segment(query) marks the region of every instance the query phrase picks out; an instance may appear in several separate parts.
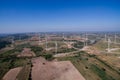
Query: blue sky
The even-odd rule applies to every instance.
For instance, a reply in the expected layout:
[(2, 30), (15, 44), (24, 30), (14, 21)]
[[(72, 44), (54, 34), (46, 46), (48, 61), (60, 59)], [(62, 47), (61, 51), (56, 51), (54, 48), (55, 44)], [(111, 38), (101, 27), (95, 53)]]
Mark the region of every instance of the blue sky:
[(0, 0), (0, 33), (7, 33), (26, 32), (34, 32), (61, 31), (120, 31), (120, 1), (118, 0)]

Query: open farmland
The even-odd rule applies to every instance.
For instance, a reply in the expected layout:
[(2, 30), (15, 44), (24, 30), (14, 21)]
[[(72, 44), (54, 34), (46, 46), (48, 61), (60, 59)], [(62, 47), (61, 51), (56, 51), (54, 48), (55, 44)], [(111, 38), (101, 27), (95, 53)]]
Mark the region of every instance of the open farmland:
[(101, 60), (112, 67), (113, 68), (118, 72), (120, 73), (120, 57), (119, 59), (120, 55), (116, 56), (118, 55), (112, 54), (108, 54), (106, 55), (101, 55), (97, 56), (99, 60), (100, 59)]
[(83, 76), (78, 72), (76, 68), (72, 65), (70, 61), (66, 61), (54, 62), (53, 61), (51, 62), (47, 61), (43, 58), (39, 57), (41, 58), (34, 58), (32, 61), (33, 65), (32, 70), (32, 80), (85, 80)]
[(120, 74), (115, 70), (111, 67), (106, 64), (101, 60), (100, 60), (94, 55), (90, 55), (86, 53), (82, 52), (76, 54), (78, 54), (78, 56), (68, 57), (58, 57), (57, 59), (61, 61), (63, 61), (70, 60), (73, 64), (79, 71), (84, 77), (86, 80), (120, 80)]
[[(33, 41), (29, 40), (21, 40), (14, 43), (12, 43), (13, 47), (12, 45), (9, 49), (2, 49), (0, 53), (0, 80), (4, 79), (5, 80), (9, 80), (9, 79), (13, 80), (17, 79), (18, 80), (120, 80), (120, 52), (120, 45), (118, 44), (110, 43), (110, 48), (111, 52), (107, 52), (108, 44), (108, 42), (103, 40), (103, 38), (101, 39), (91, 40), (89, 39), (88, 41), (83, 38), (79, 39), (76, 40), (75, 35), (71, 38), (69, 34), (69, 36), (66, 40), (62, 37), (60, 38), (64, 40), (58, 40), (53, 41), (48, 39), (46, 42), (46, 40), (44, 34), (42, 39), (41, 39)], [(20, 67), (22, 67), (22, 69), (18, 71), (18, 70), (15, 71), (13, 70)], [(94, 42), (95, 40), (95, 43), (91, 43)]]
[(31, 51), (32, 50), (28, 48), (24, 48), (24, 50), (17, 56), (20, 57), (28, 57), (35, 56), (35, 53)]
[(17, 67), (19, 68), (10, 69), (5, 75), (2, 80), (17, 80), (17, 78), (16, 78), (22, 68), (23, 67)]
[(27, 80), (31, 78), (29, 78), (31, 67), (30, 65), (27, 65), (23, 67), (19, 73), (16, 78), (18, 79), (16, 80)]

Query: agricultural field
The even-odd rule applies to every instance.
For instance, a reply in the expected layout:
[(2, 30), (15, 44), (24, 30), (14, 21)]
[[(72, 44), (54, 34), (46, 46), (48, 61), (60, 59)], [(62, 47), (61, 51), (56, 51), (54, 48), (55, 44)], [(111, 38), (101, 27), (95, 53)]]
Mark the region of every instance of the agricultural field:
[(84, 52), (80, 52), (76, 54), (78, 54), (78, 56), (70, 57), (60, 57), (56, 58), (60, 61), (63, 61), (70, 60), (73, 64), (79, 71), (84, 77), (86, 80), (120, 80), (120, 73), (115, 70), (111, 67), (106, 64), (101, 60), (99, 59), (94, 55), (90, 55)]
[(23, 66), (23, 67), (16, 77), (17, 79), (18, 80), (26, 80), (30, 79), (31, 69), (31, 65), (27, 65)]
[[(11, 57), (7, 58), (1, 58), (0, 61), (0, 73), (1, 71), (0, 76), (0, 80), (1, 80), (4, 75), (11, 69), (24, 66), (28, 64), (29, 63), (29, 59), (25, 58), (24, 58)], [(4, 67), (3, 68), (3, 66), (4, 66)]]
[(21, 71), (22, 67), (18, 67), (18, 68), (11, 69), (7, 72), (3, 78), (3, 80), (16, 80), (18, 78), (16, 78), (20, 71)]
[(114, 54), (109, 54), (105, 55), (100, 55), (96, 57), (101, 60), (112, 67), (114, 69), (119, 73), (120, 73), (120, 55)]
[[(30, 66), (30, 61), (32, 57), (25, 56), (23, 57), (17, 57), (17, 55), (19, 55), (22, 51), (23, 49), (24, 51), (24, 47), (32, 48), (30, 49), (34, 52), (36, 52), (34, 53), (38, 55), (37, 56), (41, 54), (39, 53), (39, 54), (37, 53), (43, 51), (42, 50), (42, 48), (41, 47), (31, 46), (28, 44), (23, 44), (19, 45), (16, 45), (16, 47), (12, 49), (4, 51), (1, 51), (0, 56), (0, 80), (2, 79), (5, 74), (7, 74), (7, 72), (10, 73), (8, 71), (15, 68), (22, 67), (23, 67), (21, 74), (20, 75), (22, 74), (23, 71), (26, 71), (28, 71), (26, 69), (28, 69), (30, 68), (28, 66), (27, 68), (24, 70), (23, 69), (24, 69), (24, 66), (28, 65), (29, 64)], [(19, 79), (22, 80), (28, 80), (26, 79)], [(25, 73), (27, 72), (23, 73), (24, 74), (27, 74)], [(30, 76), (26, 77), (29, 78), (29, 77)], [(28, 51), (29, 53), (29, 50)], [(11, 71), (10, 72), (11, 74)], [(29, 73), (28, 74), (29, 76)]]
[[(57, 53), (63, 53), (75, 51), (77, 50), (73, 48), (68, 48), (68, 45), (62, 41), (63, 42), (58, 41), (57, 44)], [(47, 50), (44, 52), (47, 53), (51, 53), (55, 54), (56, 52), (56, 46), (54, 41), (49, 41), (47, 44)], [(46, 49), (46, 44), (45, 42), (43, 45), (39, 45), (43, 48)]]
[(85, 80), (84, 78), (72, 64), (70, 61), (53, 61), (49, 62), (51, 61), (46, 61), (44, 58), (40, 57), (36, 58), (33, 58), (32, 61), (33, 65), (32, 70), (32, 80)]
[(33, 41), (25, 40), (18, 40), (11, 44), (13, 46), (8, 46), (0, 50), (0, 80), (5, 79), (9, 80), (9, 79), (13, 80), (17, 79), (18, 80), (81, 80), (120, 80), (120, 48), (120, 44), (115, 44), (111, 43), (110, 45), (111, 51), (109, 54), (107, 51), (108, 45), (109, 44), (102, 39), (95, 42), (97, 43), (91, 44), (89, 44), (89, 40), (87, 46), (85, 45), (84, 44), (82, 40), (80, 42), (79, 40), (71, 41), (67, 40), (57, 41), (57, 45), (54, 41), (49, 40), (46, 45), (46, 41), (44, 39), (39, 42), (41, 42), (40, 45), (38, 40)]
[(28, 48), (24, 48), (22, 52), (17, 56), (20, 57), (29, 57), (36, 56), (34, 52), (30, 50), (32, 49)]

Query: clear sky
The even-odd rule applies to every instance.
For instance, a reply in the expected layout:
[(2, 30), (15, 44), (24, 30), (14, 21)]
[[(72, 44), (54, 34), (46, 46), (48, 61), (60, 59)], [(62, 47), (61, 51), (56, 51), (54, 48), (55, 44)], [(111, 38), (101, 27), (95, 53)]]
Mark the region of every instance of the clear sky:
[(4, 33), (29, 32), (35, 32), (54, 31), (120, 31), (120, 0), (0, 0), (0, 33)]

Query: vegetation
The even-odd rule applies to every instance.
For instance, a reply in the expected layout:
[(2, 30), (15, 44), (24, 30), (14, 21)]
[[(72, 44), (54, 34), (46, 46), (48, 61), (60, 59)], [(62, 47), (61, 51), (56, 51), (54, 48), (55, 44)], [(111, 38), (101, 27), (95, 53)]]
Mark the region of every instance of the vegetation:
[(0, 49), (5, 48), (3, 47), (7, 47), (5, 46), (11, 44), (11, 42), (7, 41), (1, 41), (0, 39)]
[(31, 37), (26, 34), (14, 34), (10, 36), (14, 36), (14, 40), (20, 40), (18, 39), (24, 40), (29, 38)]
[[(23, 44), (21, 45), (17, 45), (14, 49), (4, 52), (0, 54), (0, 73), (1, 71), (0, 76), (0, 80), (2, 79), (2, 78), (5, 74), (7, 72), (11, 69), (17, 67), (25, 66), (29, 64), (30, 61), (31, 60), (25, 57), (21, 58), (16, 57), (18, 54), (19, 53), (23, 50), (24, 47), (30, 47), (30, 45), (28, 44)], [(25, 79), (19, 79), (22, 80), (27, 80)], [(28, 71), (27, 68), (26, 71)], [(26, 73), (25, 73), (26, 75), (28, 74)], [(29, 67), (28, 68), (29, 70)]]
[(104, 61), (103, 61), (97, 57), (95, 57), (95, 58), (105, 65), (111, 69), (115, 71), (120, 75), (120, 72), (115, 69), (111, 66), (109, 65)]
[(37, 55), (35, 56), (40, 56), (40, 55), (43, 50), (43, 48), (38, 46), (33, 46), (28, 43), (24, 44), (16, 46), (16, 48), (14, 49), (21, 51), (24, 49), (22, 48), (29, 48)]
[(3, 76), (4, 76), (6, 72), (13, 68), (27, 65), (29, 61), (29, 59), (25, 58), (18, 58), (14, 56), (13, 58), (13, 56), (11, 57), (1, 58), (0, 61), (0, 80), (1, 80)]
[[(2, 78), (5, 74), (6, 73), (11, 69), (16, 67), (20, 67), (23, 66), (23, 68), (20, 72), (17, 77), (18, 80), (28, 80), (29, 79), (31, 67), (30, 60), (29, 58), (25, 57), (19, 58), (15, 56), (19, 54), (17, 53), (20, 53), (23, 49), (24, 48), (31, 48), (32, 52), (33, 50), (37, 56), (40, 56), (42, 51), (43, 51), (43, 48), (42, 47), (32, 46), (31, 45), (27, 43), (28, 44), (24, 44), (18, 45), (13, 49), (0, 54), (1, 59), (0, 60), (0, 73), (1, 71), (0, 76), (0, 80), (2, 79)], [(53, 58), (54, 57), (50, 54), (45, 54), (47, 55), (41, 55), (43, 56), (48, 60), (52, 60)]]
[(17, 54), (14, 52), (19, 52), (19, 50), (15, 49), (11, 49), (13, 50), (10, 50), (0, 54), (0, 57), (2, 58), (5, 57), (3, 58), (8, 57), (15, 56)]
[[(47, 46), (48, 48), (55, 47), (55, 41), (49, 41), (47, 44)], [(65, 45), (65, 43), (58, 41), (57, 42), (57, 46), (60, 47), (64, 45)], [(46, 44), (43, 44), (44, 47), (46, 47)]]
[(83, 48), (84, 44), (84, 43), (79, 41), (79, 42), (74, 43), (73, 46), (77, 48)]
[[(63, 53), (75, 51), (77, 50), (73, 48), (63, 48), (61, 49), (60, 49), (56, 52), (59, 53)], [(54, 53), (55, 53), (55, 52), (54, 51)]]
[(40, 55), (43, 56), (46, 60), (50, 60), (49, 61), (54, 59), (52, 54), (43, 54), (45, 55)]
[(87, 80), (98, 80), (96, 79), (101, 80), (120, 80), (120, 76), (119, 73), (118, 73), (113, 69), (112, 69), (107, 65), (103, 63), (97, 59), (96, 60), (96, 56), (94, 55), (92, 55), (92, 56), (88, 54), (85, 52), (80, 52), (76, 54), (79, 54), (72, 57), (58, 57), (57, 59), (61, 61), (62, 59), (62, 61), (69, 60), (73, 63), (73, 64), (80, 72), (86, 79)]
[(35, 56), (39, 56), (43, 53), (40, 53), (44, 50), (42, 49), (44, 48), (36, 46), (32, 46), (30, 47), (32, 51), (37, 55)]
[(6, 62), (3, 62), (1, 59), (0, 61), (0, 80), (2, 79), (2, 78), (9, 69), (10, 65), (10, 61)]
[(24, 48), (28, 48), (32, 46), (28, 43), (24, 43), (26, 44), (23, 44), (15, 46), (15, 49), (20, 50), (22, 50)]
[(100, 77), (101, 77), (102, 80), (116, 80), (114, 79), (110, 76), (109, 77), (103, 69), (101, 69), (95, 65), (91, 65), (91, 69)]

